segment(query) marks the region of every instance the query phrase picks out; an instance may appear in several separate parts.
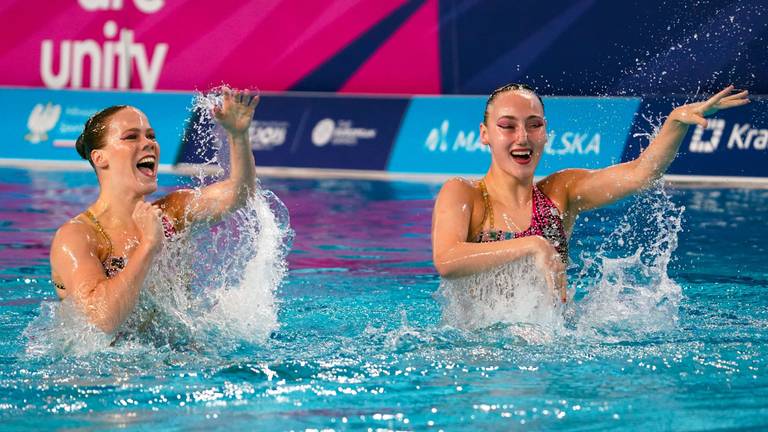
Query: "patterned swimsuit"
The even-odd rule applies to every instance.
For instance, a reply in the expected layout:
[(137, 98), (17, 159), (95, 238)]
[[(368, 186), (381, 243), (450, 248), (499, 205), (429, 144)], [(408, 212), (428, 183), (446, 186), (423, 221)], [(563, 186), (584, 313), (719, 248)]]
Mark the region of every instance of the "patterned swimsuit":
[[(116, 256), (112, 255), (113, 252), (111, 239), (105, 231), (96, 217), (87, 209), (84, 213), (94, 224), (98, 232), (106, 241), (108, 245), (108, 251), (107, 258), (101, 263), (107, 278), (111, 279), (124, 269), (127, 263), (127, 258), (124, 256)], [(163, 226), (164, 236), (168, 239), (172, 238), (176, 233), (174, 225), (167, 216), (163, 215), (161, 219)], [(53, 282), (55, 288), (63, 290), (66, 288), (61, 284)]]
[(564, 263), (568, 263), (568, 243), (560, 213), (552, 201), (534, 184), (532, 194), (532, 213), (530, 225), (527, 229), (517, 232), (498, 230), (494, 229), (493, 208), (484, 181), (480, 180), (479, 184), (485, 207), (485, 215), (481, 225), (485, 224), (486, 219), (490, 220), (489, 230), (480, 232), (474, 237), (473, 241), (478, 243), (498, 241), (537, 235), (544, 237), (554, 246)]

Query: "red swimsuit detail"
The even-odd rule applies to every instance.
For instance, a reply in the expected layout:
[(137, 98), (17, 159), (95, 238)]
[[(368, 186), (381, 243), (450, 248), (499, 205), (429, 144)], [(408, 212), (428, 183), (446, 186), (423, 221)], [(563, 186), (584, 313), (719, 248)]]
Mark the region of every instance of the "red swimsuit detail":
[(568, 241), (565, 232), (561, 215), (554, 203), (534, 184), (532, 191), (532, 213), (530, 225), (527, 229), (519, 232), (496, 230), (493, 225), (493, 210), (489, 196), (483, 180), (479, 183), (485, 206), (484, 224), (486, 219), (490, 219), (490, 225), (489, 230), (479, 232), (473, 240), (477, 243), (499, 241), (537, 235), (544, 237), (554, 246), (564, 263), (568, 263)]

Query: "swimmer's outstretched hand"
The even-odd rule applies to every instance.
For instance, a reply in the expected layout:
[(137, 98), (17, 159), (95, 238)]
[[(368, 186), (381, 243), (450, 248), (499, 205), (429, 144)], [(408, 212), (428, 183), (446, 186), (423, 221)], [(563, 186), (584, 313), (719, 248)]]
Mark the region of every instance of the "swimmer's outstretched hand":
[(250, 94), (246, 91), (233, 90), (227, 87), (222, 87), (222, 104), (213, 108), (213, 113), (214, 117), (223, 128), (228, 132), (232, 134), (237, 134), (247, 132), (252, 120), (255, 109), (259, 102), (259, 96)]
[(734, 94), (735, 89), (732, 84), (705, 101), (683, 105), (674, 109), (670, 115), (670, 119), (689, 125), (699, 125), (703, 127), (707, 127), (707, 121), (705, 117), (709, 116), (721, 110), (744, 105), (750, 102), (747, 89)]

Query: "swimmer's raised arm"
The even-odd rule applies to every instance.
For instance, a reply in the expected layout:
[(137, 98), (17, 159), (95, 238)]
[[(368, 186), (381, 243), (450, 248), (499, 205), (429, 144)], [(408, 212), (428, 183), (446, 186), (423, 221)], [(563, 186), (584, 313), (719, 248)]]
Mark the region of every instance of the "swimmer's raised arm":
[(223, 104), (213, 110), (214, 117), (227, 133), (230, 151), (230, 174), (228, 178), (205, 187), (196, 193), (190, 190), (175, 191), (157, 202), (165, 211), (173, 216), (178, 229), (187, 224), (203, 220), (216, 220), (225, 214), (243, 206), (255, 188), (256, 181), (255, 164), (249, 137), (249, 129), (255, 109), (259, 102), (259, 97), (250, 95), (245, 91), (234, 91), (228, 88), (223, 88)]
[[(485, 271), (526, 256), (533, 256), (537, 264), (544, 272), (550, 286), (555, 287), (555, 278), (561, 278), (564, 271), (564, 265), (558, 252), (547, 240), (539, 236), (532, 236), (486, 243), (475, 243), (467, 241), (473, 207), (471, 188), (467, 181), (462, 179), (452, 179), (445, 183), (438, 195), (433, 212), (432, 227), (433, 262), (440, 276), (449, 278), (464, 276)], [(558, 281), (556, 285), (562, 285), (565, 281)]]
[(54, 281), (64, 287), (60, 294), (73, 301), (82, 309), (88, 321), (106, 333), (113, 333), (127, 318), (135, 306), (141, 288), (147, 275), (151, 261), (161, 246), (163, 231), (159, 208), (144, 201), (137, 203), (132, 216), (140, 234), (138, 246), (129, 254), (125, 268), (112, 278), (107, 278), (104, 268), (98, 257), (97, 231), (76, 219), (60, 227), (52, 242), (50, 259)]
[(683, 105), (674, 109), (667, 118), (656, 137), (637, 159), (598, 170), (568, 169), (554, 174), (542, 182), (551, 183), (554, 188), (565, 187), (568, 200), (568, 211), (577, 213), (581, 211), (603, 206), (643, 189), (662, 176), (676, 156), (679, 147), (690, 125), (696, 124), (706, 127), (707, 121), (705, 117), (709, 116), (721, 110), (743, 105), (749, 103), (748, 91), (734, 92), (734, 87), (730, 86), (705, 101)]

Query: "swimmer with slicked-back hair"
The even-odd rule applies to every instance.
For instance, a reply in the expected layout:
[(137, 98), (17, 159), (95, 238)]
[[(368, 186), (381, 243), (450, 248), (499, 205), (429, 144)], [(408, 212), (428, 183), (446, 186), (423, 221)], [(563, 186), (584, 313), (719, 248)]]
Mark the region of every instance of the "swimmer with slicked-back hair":
[(488, 171), (481, 180), (451, 179), (445, 183), (438, 194), (433, 212), (432, 239), (434, 265), (442, 277), (453, 278), (481, 272), (526, 257), (533, 257), (536, 266), (563, 302), (567, 302), (565, 270), (568, 259), (568, 241), (577, 216), (580, 212), (607, 205), (644, 188), (662, 176), (674, 158), (690, 124), (707, 125), (706, 117), (722, 110), (749, 103), (747, 91), (736, 92), (731, 85), (705, 101), (683, 105), (672, 110), (656, 137), (637, 159), (596, 170), (564, 169), (534, 183), (534, 174), (543, 153), (547, 138), (543, 101), (532, 88), (523, 84), (508, 84), (496, 90), (489, 96), (480, 132), (482, 143), (490, 147), (491, 161)]
[(151, 264), (165, 239), (197, 222), (214, 220), (244, 205), (256, 186), (255, 165), (249, 139), (249, 128), (259, 98), (244, 92), (222, 88), (222, 104), (213, 109), (213, 117), (227, 133), (230, 149), (231, 170), (228, 177), (197, 192), (184, 189), (175, 191), (153, 202), (148, 202), (147, 197), (156, 191), (160, 147), (147, 117), (139, 109), (129, 106), (113, 106), (98, 112), (87, 121), (76, 145), (78, 153), (94, 167), (99, 184), (99, 197), (84, 211), (58, 228), (52, 242), (50, 256), (53, 282), (59, 298), (73, 301), (82, 311), (89, 322), (106, 333), (114, 333), (133, 311)]

